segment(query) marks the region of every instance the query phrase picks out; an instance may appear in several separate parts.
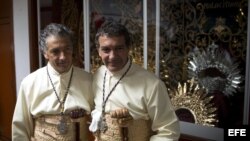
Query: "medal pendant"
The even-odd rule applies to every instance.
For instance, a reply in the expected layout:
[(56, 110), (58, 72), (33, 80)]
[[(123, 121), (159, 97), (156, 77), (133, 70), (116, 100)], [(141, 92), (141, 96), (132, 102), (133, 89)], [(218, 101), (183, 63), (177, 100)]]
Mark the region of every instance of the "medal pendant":
[(60, 134), (66, 134), (68, 129), (67, 123), (65, 118), (63, 117), (65, 116), (62, 116), (60, 121), (58, 125), (57, 124), (57, 128)]
[(100, 121), (99, 122), (99, 126), (98, 124), (100, 131), (104, 133), (108, 128), (106, 121), (104, 117), (101, 117)]

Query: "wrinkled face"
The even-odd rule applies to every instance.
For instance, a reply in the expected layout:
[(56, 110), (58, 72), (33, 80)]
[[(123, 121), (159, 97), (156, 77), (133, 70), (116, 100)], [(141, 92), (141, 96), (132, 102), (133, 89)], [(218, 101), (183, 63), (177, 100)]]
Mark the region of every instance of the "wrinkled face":
[(47, 38), (47, 51), (44, 52), (44, 57), (49, 61), (52, 66), (58, 73), (62, 73), (67, 72), (70, 68), (72, 64), (72, 59), (73, 49), (72, 44), (69, 38), (63, 37), (51, 36)]
[(129, 47), (126, 46), (125, 42), (125, 38), (122, 36), (110, 37), (104, 36), (100, 36), (98, 42), (99, 40), (99, 45), (100, 45), (98, 49), (99, 56), (100, 56), (103, 62), (106, 66), (110, 72), (116, 72), (120, 70), (124, 67), (128, 60), (129, 51)]

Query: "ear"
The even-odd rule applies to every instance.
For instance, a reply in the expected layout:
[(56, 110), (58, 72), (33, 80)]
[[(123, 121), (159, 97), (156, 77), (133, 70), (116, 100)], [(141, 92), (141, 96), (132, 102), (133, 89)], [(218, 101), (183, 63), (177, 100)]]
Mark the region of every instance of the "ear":
[(96, 47), (96, 49), (98, 53), (99, 56), (101, 56), (100, 51), (100, 47)]
[(48, 58), (47, 52), (44, 52), (43, 54), (46, 60), (47, 59), (48, 61), (49, 56)]

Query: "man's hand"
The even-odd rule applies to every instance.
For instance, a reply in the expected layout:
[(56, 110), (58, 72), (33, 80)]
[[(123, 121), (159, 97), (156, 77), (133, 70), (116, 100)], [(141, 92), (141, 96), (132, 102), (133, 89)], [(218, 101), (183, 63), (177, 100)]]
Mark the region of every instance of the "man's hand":
[(124, 108), (120, 109), (118, 109), (111, 112), (110, 111), (111, 118), (115, 118), (116, 119), (118, 124), (120, 125), (118, 126), (125, 127), (128, 125), (129, 121), (131, 121), (133, 119), (131, 115), (129, 113), (128, 109)]

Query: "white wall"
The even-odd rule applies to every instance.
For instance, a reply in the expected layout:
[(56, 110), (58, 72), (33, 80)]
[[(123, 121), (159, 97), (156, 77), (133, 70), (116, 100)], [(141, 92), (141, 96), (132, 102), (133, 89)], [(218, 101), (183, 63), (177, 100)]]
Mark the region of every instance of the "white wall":
[(18, 93), (21, 81), (24, 77), (30, 73), (30, 61), (29, 46), (29, 42), (28, 15), (28, 0), (13, 0), (13, 16), (14, 36), (14, 47), (15, 61), (15, 65), (16, 85), (16, 89)]

